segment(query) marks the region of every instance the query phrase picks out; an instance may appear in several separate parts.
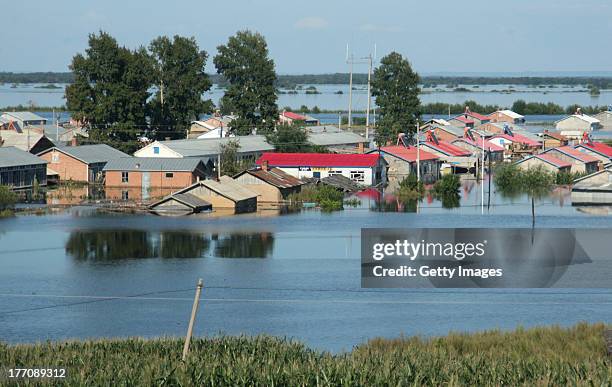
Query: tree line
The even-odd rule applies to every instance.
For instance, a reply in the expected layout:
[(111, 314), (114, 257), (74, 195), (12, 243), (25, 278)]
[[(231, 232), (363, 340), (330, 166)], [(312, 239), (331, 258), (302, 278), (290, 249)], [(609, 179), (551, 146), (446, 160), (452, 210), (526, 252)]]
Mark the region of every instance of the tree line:
[[(427, 87), (434, 87), (438, 85), (517, 85), (538, 86), (561, 85), (583, 86), (587, 87), (591, 86), (600, 89), (612, 89), (612, 77), (579, 76), (571, 77), (521, 77), (467, 76), (421, 76), (421, 83)], [(322, 74), (277, 75), (275, 83), (276, 88), (294, 89), (297, 85), (310, 84), (322, 84), (345, 85), (349, 83), (349, 73), (328, 73)], [(71, 72), (38, 72), (28, 73), (0, 72), (0, 83), (72, 83), (75, 75)], [(229, 81), (221, 74), (209, 74), (210, 81), (222, 87), (229, 86)], [(353, 84), (367, 85), (367, 73), (353, 73)]]
[[(97, 34), (90, 34), (87, 49), (73, 57), (70, 67), (74, 77), (73, 83), (66, 87), (67, 110), (88, 129), (89, 141), (106, 143), (126, 151), (133, 151), (138, 147), (137, 138), (142, 135), (151, 138), (184, 138), (191, 122), (203, 114), (211, 113), (214, 107), (212, 101), (201, 96), (212, 87), (212, 83), (205, 69), (208, 53), (199, 49), (196, 38), (159, 36), (148, 45), (132, 49), (122, 46), (108, 33), (102, 31)], [(218, 53), (213, 59), (217, 72), (228, 80), (229, 85), (220, 103), (219, 109), (224, 113), (234, 112), (238, 118), (230, 125), (237, 134), (250, 134), (254, 127), (264, 133), (271, 130), (277, 118), (277, 110), (274, 83), (276, 79), (274, 63), (268, 56), (267, 45), (262, 35), (248, 31), (241, 31), (229, 38), (227, 43), (217, 47)]]

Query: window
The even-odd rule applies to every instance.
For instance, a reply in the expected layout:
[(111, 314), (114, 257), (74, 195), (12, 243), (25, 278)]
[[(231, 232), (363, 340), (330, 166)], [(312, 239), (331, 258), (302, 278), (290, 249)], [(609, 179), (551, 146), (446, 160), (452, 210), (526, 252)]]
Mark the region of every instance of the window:
[(52, 158), (51, 162), (54, 163), (59, 163), (59, 153), (55, 152), (52, 153)]
[(127, 171), (123, 171), (121, 176), (122, 180), (122, 183), (128, 183), (129, 179), (129, 173)]
[(351, 181), (352, 180), (356, 182), (364, 182), (365, 180), (365, 175), (364, 171), (351, 171), (350, 174)]
[(155, 154), (159, 154), (160, 152), (160, 148), (158, 146), (154, 146), (156, 147), (153, 147), (153, 153)]
[(126, 201), (129, 200), (129, 191), (122, 191), (122, 200)]
[(171, 172), (167, 172), (166, 174), (165, 172), (165, 177), (168, 178), (173, 178), (173, 173)]
[(328, 172), (328, 176), (342, 175), (342, 171), (338, 170), (332, 170)]

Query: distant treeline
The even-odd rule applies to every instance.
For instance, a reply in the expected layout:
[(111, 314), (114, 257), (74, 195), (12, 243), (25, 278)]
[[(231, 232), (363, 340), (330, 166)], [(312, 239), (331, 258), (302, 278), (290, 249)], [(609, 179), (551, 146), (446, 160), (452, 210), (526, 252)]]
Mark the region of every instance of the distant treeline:
[[(571, 85), (594, 86), (600, 89), (612, 89), (612, 77), (496, 77), (456, 76), (422, 76), (421, 83), (429, 87), (434, 87), (438, 85), (524, 85), (532, 86), (553, 85)], [(345, 85), (349, 83), (349, 73), (333, 73), (329, 74), (277, 75), (277, 87), (290, 89), (302, 84), (332, 84)], [(44, 72), (26, 73), (0, 72), (0, 82), (5, 83), (71, 83), (74, 75), (70, 72)], [(210, 74), (211, 82), (225, 87), (228, 83), (220, 74)], [(367, 74), (357, 73), (352, 75), (354, 84), (367, 84)]]

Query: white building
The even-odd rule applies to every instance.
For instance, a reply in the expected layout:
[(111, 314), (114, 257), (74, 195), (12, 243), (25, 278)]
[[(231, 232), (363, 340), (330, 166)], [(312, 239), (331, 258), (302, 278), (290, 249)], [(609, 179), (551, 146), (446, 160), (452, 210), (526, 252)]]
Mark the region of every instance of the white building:
[(266, 167), (273, 167), (278, 168), (291, 175), (300, 179), (307, 178), (316, 178), (321, 179), (331, 176), (341, 175), (350, 179), (356, 183), (367, 186), (377, 185), (386, 181), (386, 162), (378, 153), (368, 154), (338, 154), (316, 153), (264, 153), (257, 161), (258, 165)]
[(556, 122), (556, 128), (560, 133), (562, 135), (572, 138), (580, 138), (584, 132), (590, 132), (601, 128), (601, 124), (599, 120), (593, 117), (583, 114), (575, 114), (564, 118)]

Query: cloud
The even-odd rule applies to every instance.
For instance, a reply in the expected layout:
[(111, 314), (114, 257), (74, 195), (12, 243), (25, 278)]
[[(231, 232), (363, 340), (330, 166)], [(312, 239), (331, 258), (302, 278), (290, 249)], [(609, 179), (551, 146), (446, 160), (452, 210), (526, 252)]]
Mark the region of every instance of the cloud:
[(318, 30), (326, 28), (330, 24), (327, 20), (321, 17), (306, 17), (299, 20), (295, 23), (295, 28), (300, 29), (311, 29)]
[(402, 28), (398, 26), (383, 26), (370, 23), (365, 23), (367, 24), (363, 24), (358, 28), (362, 31), (371, 32), (401, 32)]

